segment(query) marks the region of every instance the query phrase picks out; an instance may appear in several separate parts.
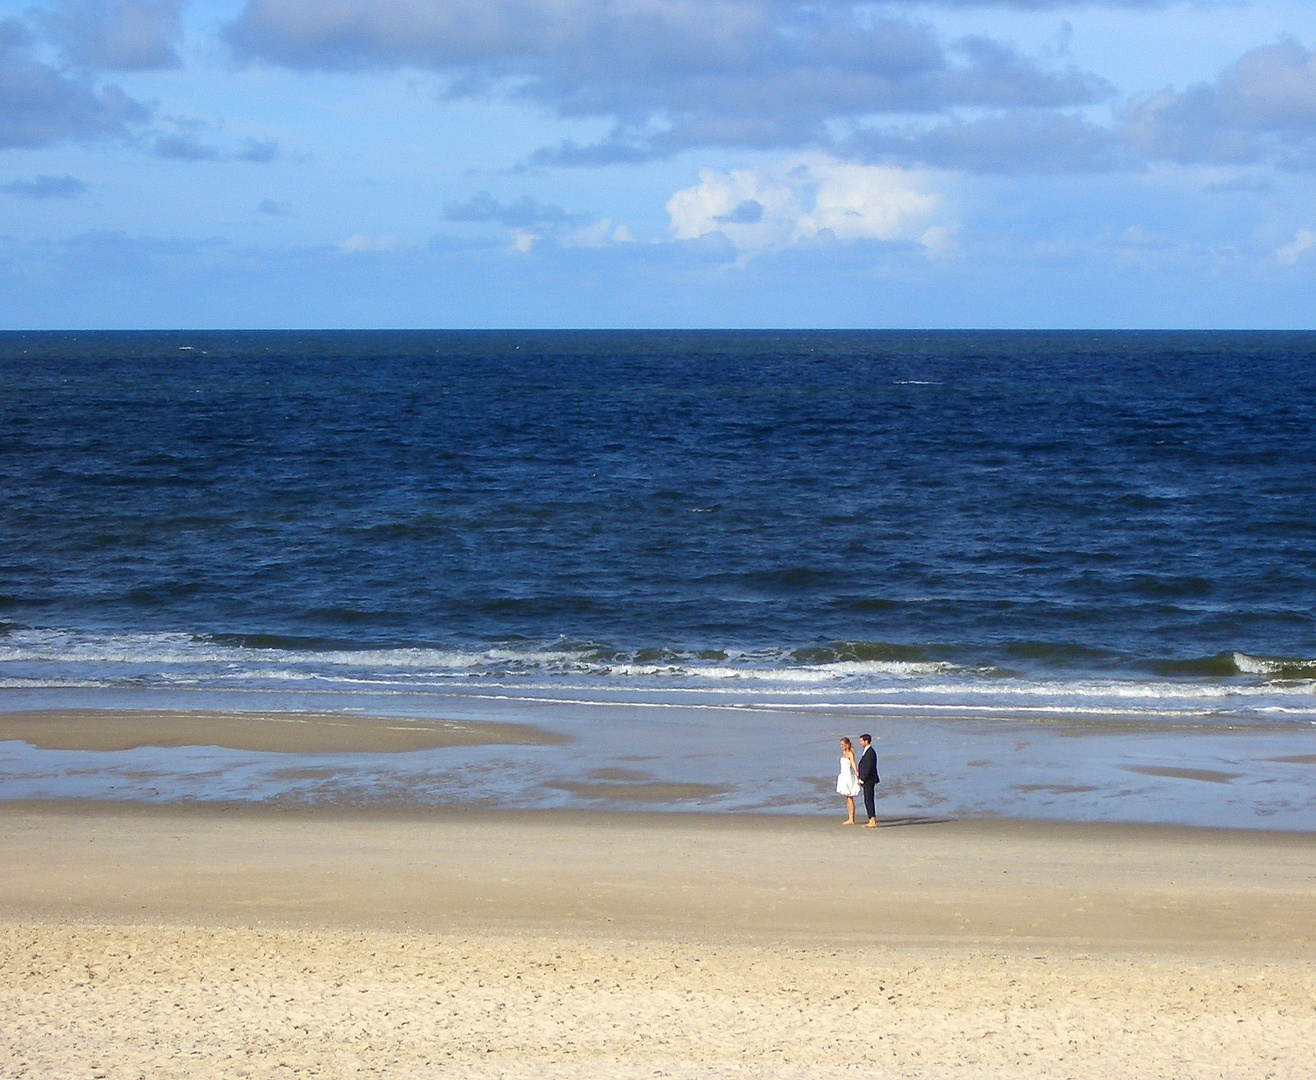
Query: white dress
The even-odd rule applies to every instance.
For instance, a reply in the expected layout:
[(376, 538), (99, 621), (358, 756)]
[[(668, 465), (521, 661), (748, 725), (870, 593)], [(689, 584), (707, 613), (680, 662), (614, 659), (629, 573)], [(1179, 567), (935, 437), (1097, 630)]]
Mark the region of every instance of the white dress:
[(840, 760), (840, 770), (837, 780), (836, 789), (839, 794), (849, 797), (854, 797), (860, 794), (861, 788), (855, 767), (849, 758), (842, 756)]

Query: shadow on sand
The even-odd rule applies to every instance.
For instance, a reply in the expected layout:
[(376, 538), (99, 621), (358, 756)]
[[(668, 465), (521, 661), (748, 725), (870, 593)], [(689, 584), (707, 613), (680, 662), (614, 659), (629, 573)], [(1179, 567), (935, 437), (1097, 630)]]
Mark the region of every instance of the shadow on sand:
[(880, 817), (876, 819), (878, 828), (947, 824), (955, 819), (923, 816), (907, 816), (903, 817)]

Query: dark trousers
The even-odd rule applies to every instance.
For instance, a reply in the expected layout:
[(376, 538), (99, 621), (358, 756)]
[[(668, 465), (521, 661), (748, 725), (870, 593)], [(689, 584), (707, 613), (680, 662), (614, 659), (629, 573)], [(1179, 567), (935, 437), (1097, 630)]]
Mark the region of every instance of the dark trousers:
[(865, 782), (862, 786), (863, 800), (865, 809), (869, 820), (875, 820), (875, 794), (876, 782)]

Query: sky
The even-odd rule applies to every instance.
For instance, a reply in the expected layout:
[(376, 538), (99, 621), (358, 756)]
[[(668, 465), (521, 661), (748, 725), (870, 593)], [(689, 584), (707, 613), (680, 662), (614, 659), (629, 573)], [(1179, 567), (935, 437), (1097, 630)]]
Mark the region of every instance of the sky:
[(0, 0), (0, 329), (403, 327), (801, 327), (1312, 328), (1316, 323), (1316, 0), (949, 0), (897, 3), (764, 0)]

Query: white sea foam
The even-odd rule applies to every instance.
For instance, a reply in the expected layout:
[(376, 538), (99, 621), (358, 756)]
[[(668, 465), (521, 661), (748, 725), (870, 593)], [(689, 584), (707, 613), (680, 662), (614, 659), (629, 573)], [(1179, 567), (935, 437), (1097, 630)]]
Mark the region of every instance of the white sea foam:
[(1316, 659), (1293, 660), (1289, 659), (1276, 659), (1257, 657), (1235, 651), (1233, 658), (1235, 664), (1241, 673), (1250, 675), (1267, 676), (1281, 674), (1302, 672), (1305, 677), (1316, 678)]
[(1016, 714), (1146, 717), (1178, 714), (1249, 716), (1278, 723), (1302, 722), (1316, 714), (1316, 678), (1272, 678), (1301, 665), (1236, 654), (1239, 676), (1171, 679), (1081, 675), (1020, 677), (995, 669), (959, 666), (944, 661), (891, 659), (802, 661), (788, 649), (726, 650), (715, 660), (696, 653), (666, 653), (651, 661), (586, 643), (499, 645), (486, 648), (415, 647), (324, 650), (245, 646), (183, 633), (91, 633), (14, 627), (0, 639), (0, 689), (130, 687), (387, 694), (468, 692), (480, 687), (504, 687), (526, 694), (563, 692), (616, 697), (655, 694), (723, 702), (719, 707), (751, 707), (773, 696), (785, 696), (801, 708), (859, 707), (934, 713), (970, 710), (985, 715)]
[(484, 650), (413, 647), (353, 650), (297, 650), (229, 645), (182, 633), (131, 633), (97, 636), (60, 630), (13, 630), (0, 644), (0, 665), (85, 665), (89, 671), (102, 666), (211, 668), (214, 675), (296, 679), (308, 667), (316, 669), (435, 674), (465, 674), (556, 672), (632, 678), (675, 676), (708, 680), (775, 680), (787, 682), (821, 682), (874, 674), (915, 677), (957, 670), (952, 664), (902, 661), (842, 661), (818, 664), (782, 664), (784, 652), (729, 652), (722, 663), (707, 663), (692, 654), (658, 662), (640, 662), (621, 654), (615, 658), (590, 647), (526, 648), (494, 647)]

